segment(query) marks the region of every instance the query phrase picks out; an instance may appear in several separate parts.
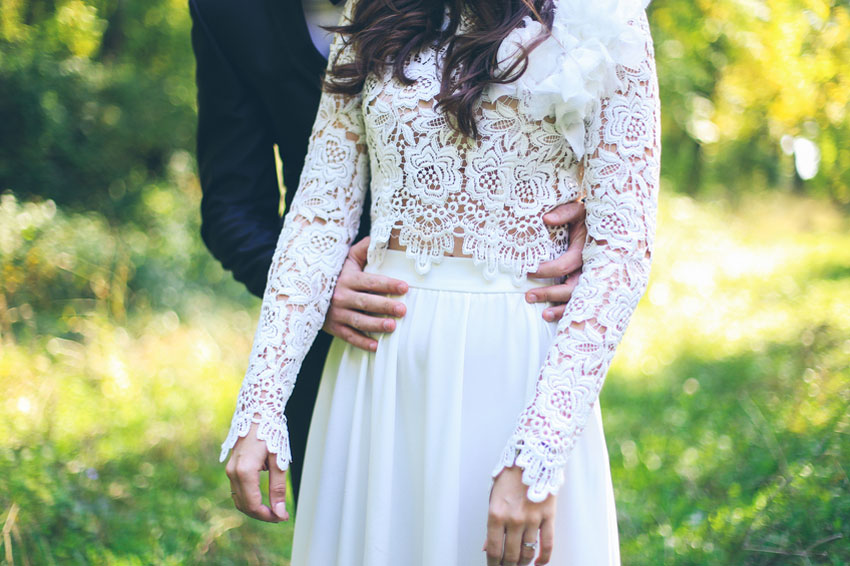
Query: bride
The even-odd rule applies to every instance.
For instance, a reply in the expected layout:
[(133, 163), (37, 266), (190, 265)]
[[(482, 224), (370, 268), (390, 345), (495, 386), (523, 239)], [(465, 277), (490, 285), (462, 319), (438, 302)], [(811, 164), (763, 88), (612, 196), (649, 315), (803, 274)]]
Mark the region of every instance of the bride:
[[(269, 276), (249, 364), (221, 459), (233, 448), (226, 468), (237, 508), (266, 521), (285, 520), (285, 471), (291, 461), (284, 411), (300, 365), (323, 320), (369, 190), (372, 201), (368, 270), (406, 281), (410, 289), (401, 299), (409, 311), (392, 334), (377, 336), (377, 350), (367, 353), (336, 339), (326, 364), (309, 436), (293, 549), (292, 565), (385, 566), (392, 564), (442, 566), (538, 564), (602, 566), (620, 564), (616, 515), (598, 398), (610, 361), (647, 283), (654, 231), (660, 153), (658, 101), (652, 42), (641, 0), (348, 0), (332, 49), (324, 91), (295, 201), (285, 220)], [(567, 249), (567, 232), (543, 224), (544, 211), (583, 198), (588, 234), (579, 281), (559, 323), (542, 320), (543, 305), (526, 303), (524, 293), (554, 283), (526, 276)], [(258, 472), (270, 470), (270, 505), (262, 505)]]

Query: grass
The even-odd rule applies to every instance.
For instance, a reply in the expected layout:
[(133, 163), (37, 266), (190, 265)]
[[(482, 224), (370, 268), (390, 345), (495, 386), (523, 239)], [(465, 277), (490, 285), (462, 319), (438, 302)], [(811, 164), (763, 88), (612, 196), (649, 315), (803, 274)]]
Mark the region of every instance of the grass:
[[(747, 197), (736, 208), (669, 195), (663, 199), (651, 286), (634, 319), (604, 388), (602, 402), (617, 499), (624, 565), (850, 564), (850, 411), (850, 222), (842, 212), (822, 202), (775, 195)], [(292, 525), (265, 525), (234, 512), (218, 452), (246, 362), (258, 303), (234, 300), (239, 288), (209, 262), (200, 268), (169, 263), (168, 241), (147, 230), (150, 246), (122, 244), (128, 237), (93, 219), (7, 199), (0, 213), (0, 302), (0, 433), (0, 519), (3, 535), (0, 565), (288, 564)], [(180, 221), (196, 204), (196, 195), (192, 197), (164, 232), (192, 241), (197, 225)], [(183, 279), (195, 279), (174, 305), (164, 300)], [(102, 265), (127, 265), (129, 275), (117, 277)], [(216, 281), (215, 295), (203, 289), (203, 280)], [(63, 242), (65, 259), (55, 258), (57, 242)], [(166, 278), (171, 292), (153, 286)]]
[(850, 564), (850, 480), (846, 474), (850, 463), (850, 366), (850, 238), (846, 217), (823, 203), (774, 196), (746, 198), (737, 210), (674, 196), (663, 201), (658, 246), (650, 290), (635, 316), (602, 396), (618, 504), (624, 564)]

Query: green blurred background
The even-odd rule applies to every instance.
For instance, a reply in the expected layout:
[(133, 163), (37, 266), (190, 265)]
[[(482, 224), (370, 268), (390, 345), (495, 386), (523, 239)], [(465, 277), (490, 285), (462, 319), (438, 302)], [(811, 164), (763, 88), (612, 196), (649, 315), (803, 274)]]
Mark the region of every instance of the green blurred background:
[[(206, 253), (198, 234), (199, 190), (194, 159), (195, 89), (186, 0), (0, 0), (0, 530), (0, 565), (288, 564), (291, 525), (263, 525), (234, 512), (218, 454), (248, 354), (259, 305)], [(850, 113), (850, 10), (845, 3), (809, 0), (656, 0), (650, 9), (662, 91), (664, 142), (658, 241), (651, 283), (613, 366), (602, 398), (617, 499), (624, 565), (850, 564)]]

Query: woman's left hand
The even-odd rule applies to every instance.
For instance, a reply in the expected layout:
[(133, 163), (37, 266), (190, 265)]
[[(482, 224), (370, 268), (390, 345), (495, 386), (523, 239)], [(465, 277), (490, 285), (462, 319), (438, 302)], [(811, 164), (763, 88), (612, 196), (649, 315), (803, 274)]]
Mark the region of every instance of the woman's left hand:
[(491, 490), (487, 529), (487, 537), (484, 548), (487, 554), (487, 566), (524, 566), (530, 564), (539, 545), (540, 553), (535, 564), (541, 566), (549, 562), (553, 548), (554, 532), (555, 506), (556, 497), (551, 495), (540, 503), (531, 502), (526, 495), (528, 487), (522, 483), (522, 469), (518, 467), (511, 467), (503, 470), (497, 477)]

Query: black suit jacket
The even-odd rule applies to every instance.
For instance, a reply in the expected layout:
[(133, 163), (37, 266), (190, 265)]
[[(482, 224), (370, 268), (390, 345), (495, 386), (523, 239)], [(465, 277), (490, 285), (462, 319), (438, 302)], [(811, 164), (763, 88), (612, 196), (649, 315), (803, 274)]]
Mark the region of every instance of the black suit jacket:
[[(281, 226), (280, 199), (273, 145), (280, 148), (287, 209), (297, 188), (321, 92), (321, 80), (327, 62), (311, 42), (300, 0), (188, 0), (193, 21), (192, 42), (196, 60), (198, 99), (197, 155), (202, 192), (202, 239), (216, 258), (255, 295), (262, 296)], [(295, 390), (286, 410), (293, 455), (291, 476), (297, 497), (308, 427), (330, 337), (321, 332), (300, 371)], [(368, 215), (364, 211), (360, 232), (368, 233)]]

